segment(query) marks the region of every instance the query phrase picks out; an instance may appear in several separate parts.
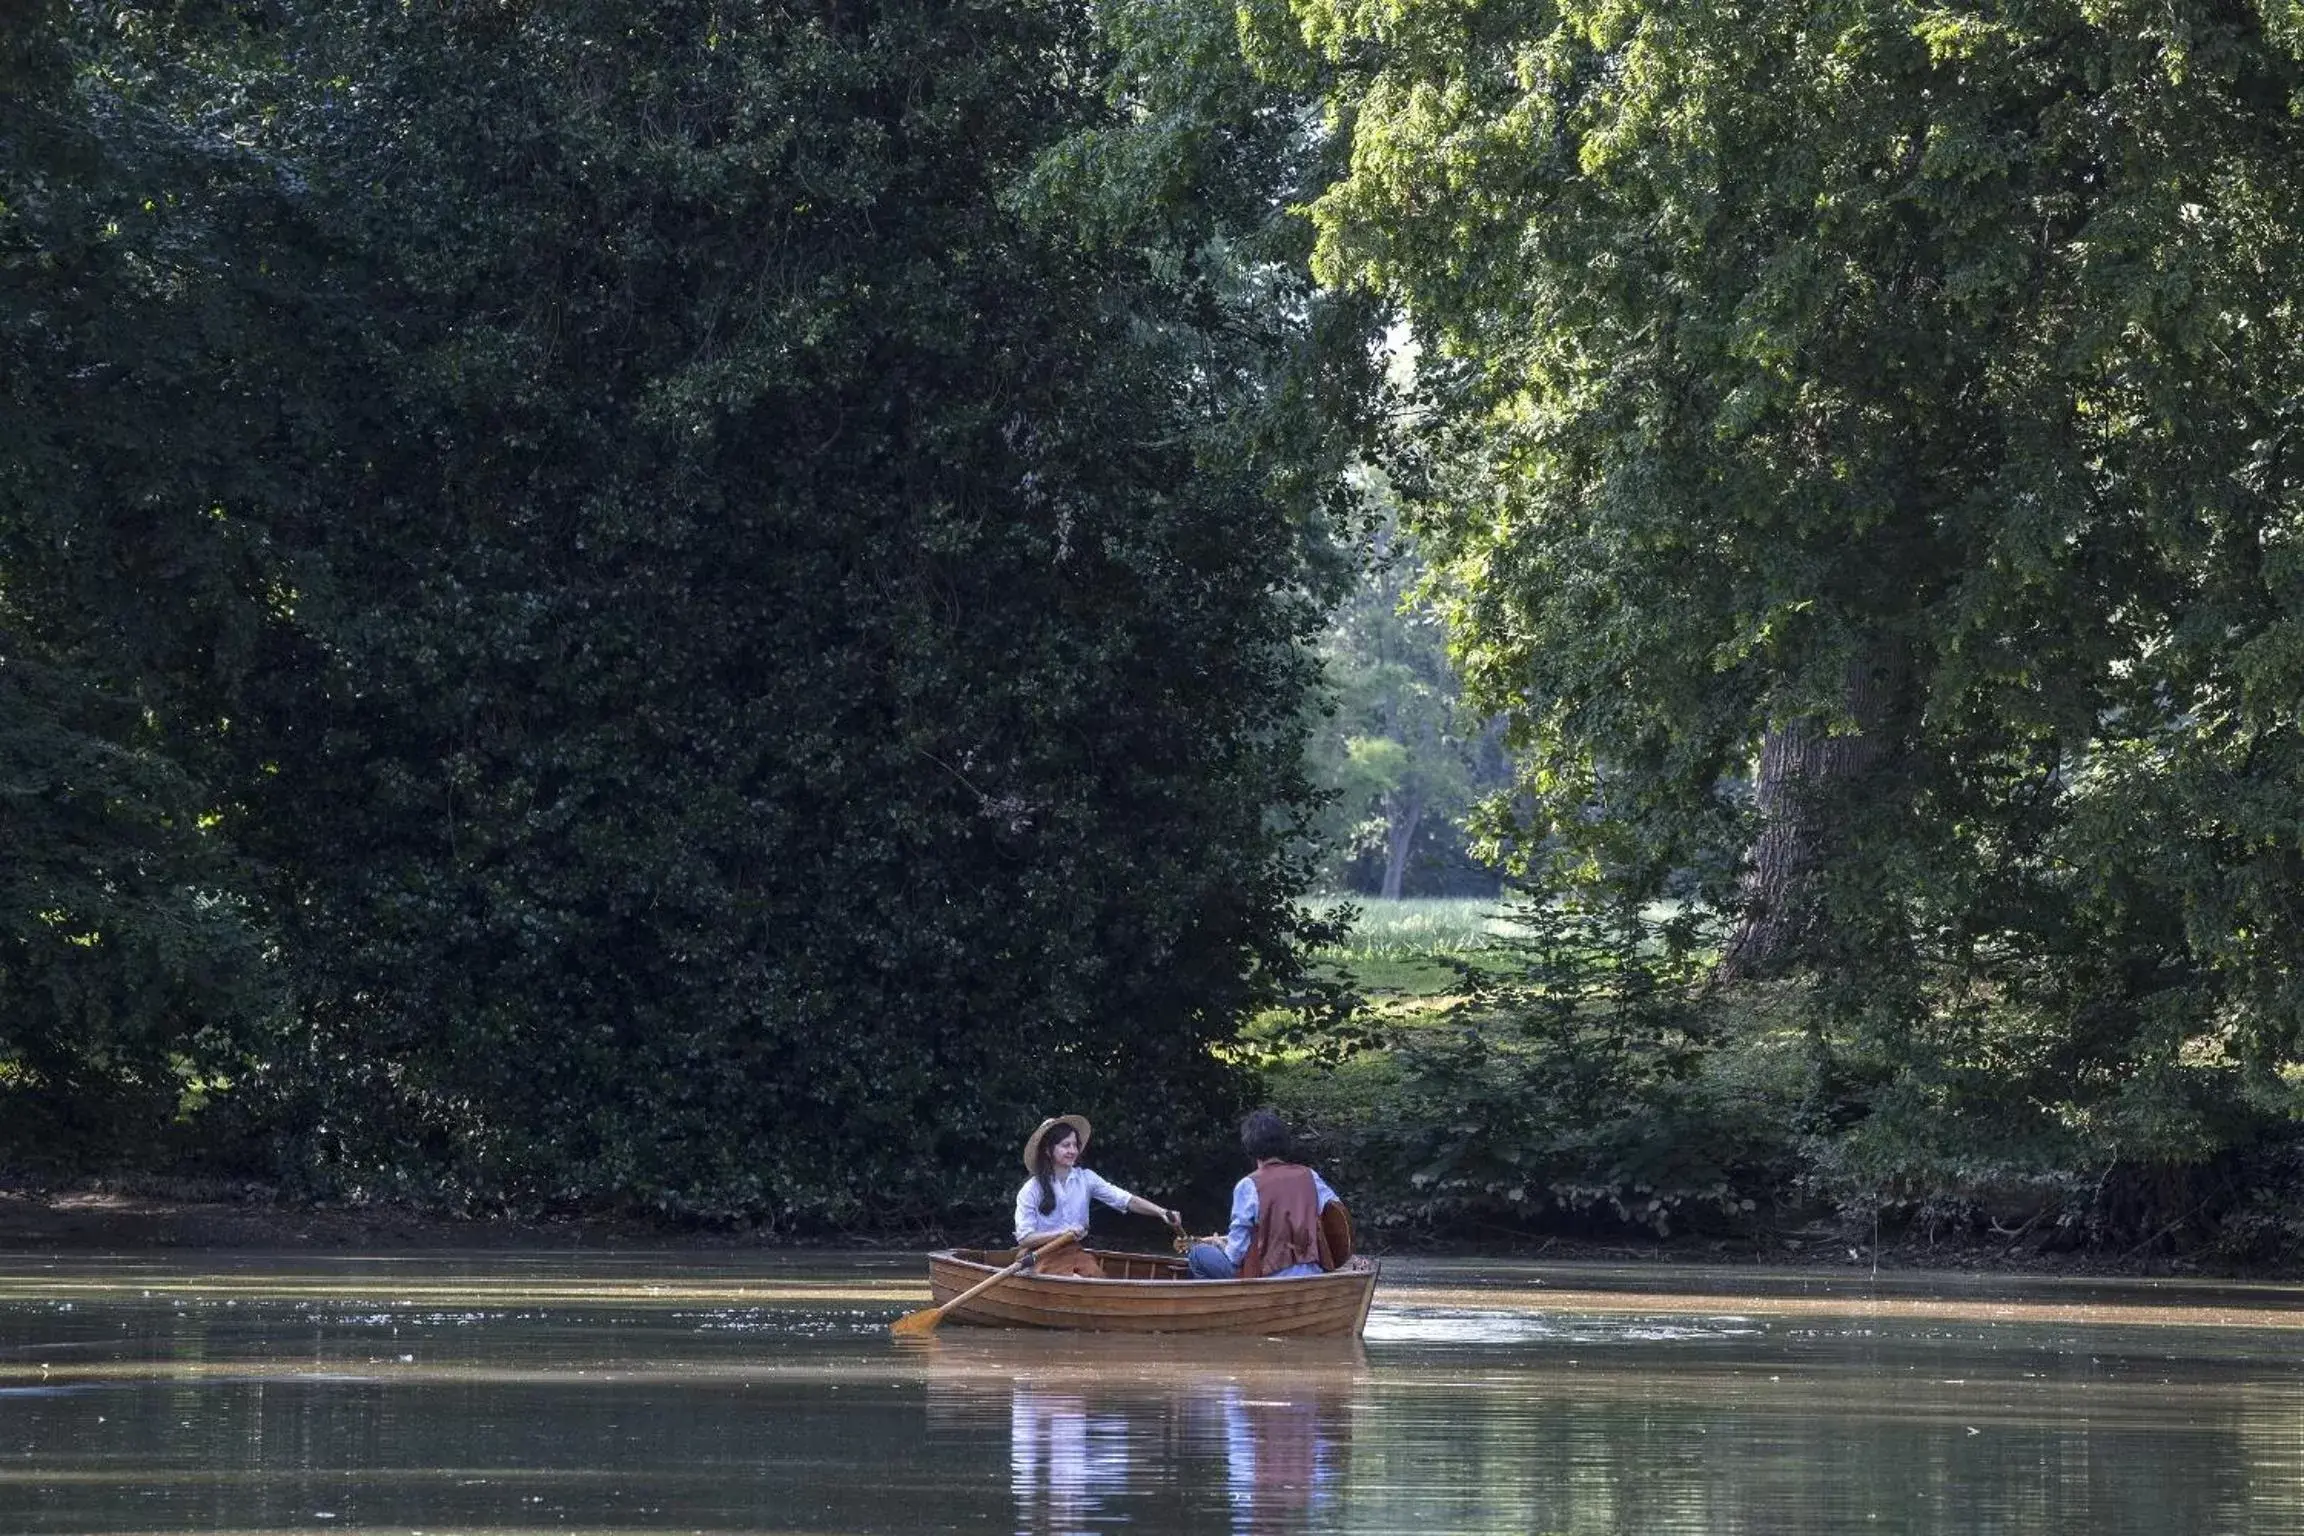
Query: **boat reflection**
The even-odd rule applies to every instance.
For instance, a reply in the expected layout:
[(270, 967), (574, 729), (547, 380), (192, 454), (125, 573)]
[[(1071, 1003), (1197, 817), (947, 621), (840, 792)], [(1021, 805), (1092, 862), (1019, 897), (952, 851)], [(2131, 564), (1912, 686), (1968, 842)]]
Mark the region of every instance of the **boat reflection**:
[(1367, 1387), (1366, 1357), (1358, 1340), (1220, 1339), (952, 1330), (929, 1343), (928, 1400), (932, 1435), (939, 1425), (962, 1431), (1005, 1409), (1009, 1424), (1010, 1478), (1018, 1531), (1033, 1536), (1061, 1536), (1131, 1523), (1166, 1529), (1228, 1529), (1243, 1536), (1278, 1536), (1311, 1528), (1339, 1495), (1348, 1462), (1355, 1400)]

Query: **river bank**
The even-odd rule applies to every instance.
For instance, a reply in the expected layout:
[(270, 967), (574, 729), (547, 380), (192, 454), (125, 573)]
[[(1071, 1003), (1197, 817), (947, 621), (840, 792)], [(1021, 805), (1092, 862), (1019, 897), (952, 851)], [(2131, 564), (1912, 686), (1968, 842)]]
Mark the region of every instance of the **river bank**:
[[(876, 1248), (916, 1252), (954, 1239), (936, 1231), (840, 1233), (799, 1240), (774, 1232), (600, 1217), (563, 1220), (451, 1216), (393, 1204), (346, 1207), (299, 1205), (251, 1187), (227, 1192), (94, 1187), (0, 1188), (0, 1251), (111, 1252), (182, 1249), (349, 1252), (477, 1250), (515, 1252)], [(2023, 1237), (1958, 1240), (1884, 1239), (1875, 1245), (1866, 1234), (1813, 1224), (1793, 1231), (1757, 1231), (1730, 1237), (1694, 1235), (1661, 1239), (1550, 1236), (1502, 1231), (1370, 1243), (1380, 1253), (1626, 1265), (1797, 1266), (1839, 1271), (1929, 1271), (2148, 1278), (2176, 1276), (2287, 1279), (2300, 1277), (2293, 1267), (2234, 1265), (2191, 1254), (2100, 1249), (2053, 1250), (2027, 1244)], [(1115, 1247), (1158, 1246), (1148, 1234), (1115, 1229), (1098, 1237)]]

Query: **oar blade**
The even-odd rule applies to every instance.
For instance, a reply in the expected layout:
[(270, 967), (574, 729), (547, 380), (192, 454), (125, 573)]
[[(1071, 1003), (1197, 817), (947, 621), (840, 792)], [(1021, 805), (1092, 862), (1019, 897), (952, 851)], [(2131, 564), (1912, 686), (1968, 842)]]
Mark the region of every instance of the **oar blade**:
[(922, 1334), (935, 1330), (945, 1312), (961, 1307), (1001, 1281), (1032, 1267), (1038, 1258), (1074, 1240), (1076, 1233), (1065, 1232), (1043, 1246), (1037, 1254), (1028, 1253), (940, 1306), (900, 1318), (890, 1327), (899, 1336)]

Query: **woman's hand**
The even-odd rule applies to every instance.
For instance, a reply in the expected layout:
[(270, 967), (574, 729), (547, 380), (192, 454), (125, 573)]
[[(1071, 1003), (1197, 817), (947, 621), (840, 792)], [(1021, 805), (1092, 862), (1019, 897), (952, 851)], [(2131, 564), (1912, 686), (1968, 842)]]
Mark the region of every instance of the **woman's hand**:
[(1183, 1226), (1179, 1212), (1173, 1209), (1162, 1207), (1140, 1196), (1132, 1196), (1129, 1207), (1130, 1212), (1156, 1217), (1175, 1230), (1181, 1231)]

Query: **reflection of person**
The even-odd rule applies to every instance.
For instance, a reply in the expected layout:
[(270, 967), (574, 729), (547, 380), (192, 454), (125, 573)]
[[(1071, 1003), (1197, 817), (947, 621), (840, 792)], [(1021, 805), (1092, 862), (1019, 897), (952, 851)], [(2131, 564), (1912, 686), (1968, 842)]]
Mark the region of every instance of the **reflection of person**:
[[(1180, 1215), (1134, 1195), (1077, 1164), (1092, 1131), (1089, 1122), (1080, 1115), (1060, 1115), (1041, 1122), (1024, 1144), (1022, 1161), (1032, 1175), (1018, 1192), (1015, 1210), (1015, 1235), (1019, 1249), (1039, 1249), (1068, 1232), (1084, 1239), (1088, 1228), (1090, 1198), (1119, 1210), (1154, 1216), (1181, 1230)], [(1041, 1259), (1036, 1268), (1041, 1275), (1101, 1277), (1101, 1265), (1084, 1248), (1072, 1243)]]
[(1041, 1392), (1017, 1382), (1011, 1402), (1011, 1488), (1023, 1530), (1068, 1534), (1088, 1526), (1103, 1500), (1127, 1493), (1131, 1479), (1129, 1424), (1124, 1414), (1090, 1412), (1085, 1398), (1074, 1394)]
[(1200, 1279), (1262, 1278), (1317, 1274), (1333, 1268), (1341, 1257), (1333, 1253), (1320, 1214), (1340, 1199), (1316, 1171), (1293, 1161), (1293, 1138), (1283, 1119), (1267, 1108), (1249, 1114), (1241, 1129), (1242, 1150), (1255, 1162), (1255, 1170), (1235, 1185), (1229, 1229), (1221, 1244), (1206, 1242), (1194, 1245), (1188, 1255), (1191, 1275)]
[(1325, 1501), (1337, 1481), (1336, 1425), (1324, 1422), (1320, 1403), (1310, 1396), (1250, 1399), (1237, 1387), (1228, 1390), (1224, 1401), (1228, 1491), (1235, 1530), (1249, 1536), (1302, 1529), (1304, 1517)]

